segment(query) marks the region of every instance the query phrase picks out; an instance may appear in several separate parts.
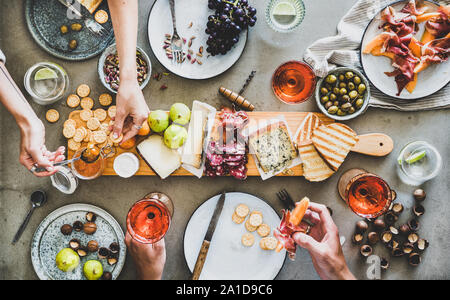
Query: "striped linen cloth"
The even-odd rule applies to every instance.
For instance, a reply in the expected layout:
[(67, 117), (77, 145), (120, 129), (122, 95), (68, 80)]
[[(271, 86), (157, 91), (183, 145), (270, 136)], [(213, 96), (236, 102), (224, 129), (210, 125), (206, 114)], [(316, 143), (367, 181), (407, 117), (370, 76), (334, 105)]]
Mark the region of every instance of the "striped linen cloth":
[[(338, 65), (361, 69), (359, 57), (359, 50), (362, 37), (367, 26), (376, 14), (389, 4), (396, 2), (391, 0), (359, 0), (342, 19), (338, 24), (336, 36), (328, 37), (319, 40), (312, 44), (306, 51), (303, 59), (312, 66), (317, 76), (324, 77), (327, 73)], [(405, 111), (409, 111), (428, 110), (450, 108), (450, 84), (438, 92), (430, 96), (416, 100), (405, 100), (397, 99), (387, 96), (371, 85), (371, 93), (370, 106)], [(450, 4), (450, 0), (438, 1), (445, 5)]]

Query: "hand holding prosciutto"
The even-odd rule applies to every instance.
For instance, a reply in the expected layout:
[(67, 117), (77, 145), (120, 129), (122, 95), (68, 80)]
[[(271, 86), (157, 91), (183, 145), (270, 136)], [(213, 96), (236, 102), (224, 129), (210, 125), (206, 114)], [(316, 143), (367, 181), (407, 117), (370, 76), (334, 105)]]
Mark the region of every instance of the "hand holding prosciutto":
[(315, 203), (310, 203), (308, 210), (305, 215), (304, 219), (309, 220), (313, 225), (309, 235), (299, 232), (295, 233), (293, 236), (296, 244), (303, 248), (307, 249), (311, 256), (315, 268), (321, 279), (328, 280), (354, 280), (355, 278), (348, 268), (340, 243), (339, 234), (338, 230), (326, 206)]

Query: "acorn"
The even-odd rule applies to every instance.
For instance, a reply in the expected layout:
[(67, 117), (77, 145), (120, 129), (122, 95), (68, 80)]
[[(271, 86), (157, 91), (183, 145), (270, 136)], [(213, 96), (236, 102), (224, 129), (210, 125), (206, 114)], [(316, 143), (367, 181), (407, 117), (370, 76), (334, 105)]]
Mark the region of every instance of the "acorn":
[(422, 216), (425, 212), (425, 208), (422, 205), (418, 204), (413, 207), (413, 211), (416, 216), (418, 217)]
[(388, 225), (392, 225), (398, 220), (398, 216), (394, 213), (391, 211), (389, 211), (389, 212), (385, 214), (384, 219), (385, 223)]
[(393, 203), (392, 209), (391, 209), (393, 213), (397, 215), (398, 216), (403, 212), (404, 208), (402, 204), (400, 203), (395, 203), (394, 205)]
[(352, 242), (357, 245), (361, 244), (364, 238), (364, 236), (363, 235), (359, 233), (355, 233), (352, 238)]
[(400, 226), (399, 231), (401, 235), (405, 236), (409, 235), (409, 234), (411, 231), (408, 224), (404, 224)]
[(384, 232), (383, 232), (381, 236), (381, 241), (382, 239), (383, 243), (387, 244), (392, 241), (393, 236), (391, 232), (390, 231), (386, 231)]
[(363, 257), (368, 257), (372, 254), (373, 250), (371, 246), (369, 245), (363, 245), (362, 247), (361, 245), (360, 252)]
[(73, 239), (69, 241), (69, 246), (72, 250), (76, 251), (81, 247), (81, 243), (80, 240), (76, 239)]
[(403, 249), (403, 253), (405, 254), (409, 254), (413, 252), (414, 250), (414, 245), (410, 243), (405, 243), (402, 248)]
[(411, 219), (408, 223), (408, 225), (411, 231), (417, 231), (419, 229), (420, 225), (419, 221), (416, 219)]
[(413, 194), (416, 201), (422, 202), (423, 201), (426, 199), (426, 194), (424, 190), (422, 189), (416, 189)]
[(368, 241), (370, 245), (376, 245), (380, 239), (378, 233), (376, 232), (370, 232), (368, 235)]
[(68, 224), (65, 224), (61, 226), (61, 230), (60, 228), (62, 234), (66, 236), (71, 234), (73, 230), (73, 227), (72, 226)]
[(86, 247), (82, 246), (80, 246), (80, 248), (76, 251), (80, 258), (86, 257), (88, 253), (88, 249)]
[(429, 244), (429, 243), (426, 239), (422, 239), (422, 238), (417, 241), (417, 246), (418, 250), (423, 251), (427, 248), (428, 248)]
[(75, 230), (77, 232), (81, 232), (83, 229), (83, 223), (80, 221), (75, 221), (73, 224), (73, 230)]
[(99, 259), (103, 259), (109, 257), (111, 254), (110, 250), (108, 248), (102, 247), (98, 249), (98, 255)]
[(104, 272), (101, 278), (103, 280), (112, 280), (112, 274), (109, 272)]
[(95, 222), (97, 217), (97, 215), (92, 212), (87, 212), (86, 214), (86, 218), (87, 222)]
[(94, 240), (92, 240), (88, 242), (87, 247), (88, 251), (91, 252), (97, 252), (99, 247), (98, 242)]
[(385, 224), (384, 220), (380, 219), (378, 219), (374, 221), (373, 225), (375, 229), (375, 230), (380, 231), (384, 230), (386, 228), (386, 224)]
[(95, 223), (91, 222), (88, 222), (84, 224), (83, 229), (84, 233), (88, 235), (93, 235), (97, 230), (97, 225)]
[(115, 242), (114, 242), (110, 244), (109, 249), (111, 253), (116, 254), (119, 252), (120, 248), (119, 244)]
[(380, 261), (380, 265), (381, 269), (386, 270), (388, 269), (390, 265), (388, 260), (386, 258), (382, 257)]
[(416, 233), (411, 233), (408, 235), (408, 239), (407, 237), (408, 241), (412, 244), (415, 244), (417, 241), (418, 243), (419, 237)]
[(361, 220), (356, 223), (356, 232), (359, 233), (363, 233), (367, 231), (369, 227), (366, 221), (362, 220)]
[(411, 253), (408, 258), (408, 261), (410, 265), (415, 267), (419, 265), (421, 262), (421, 258), (419, 254), (417, 253)]

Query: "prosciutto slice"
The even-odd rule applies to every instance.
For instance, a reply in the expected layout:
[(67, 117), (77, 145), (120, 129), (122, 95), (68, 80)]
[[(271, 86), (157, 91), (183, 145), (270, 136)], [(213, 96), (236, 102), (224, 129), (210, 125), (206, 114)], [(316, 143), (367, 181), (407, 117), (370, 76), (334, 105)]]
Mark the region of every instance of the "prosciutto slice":
[(397, 16), (395, 10), (391, 7), (386, 7), (381, 14), (381, 19), (385, 22), (382, 27), (386, 30), (390, 30), (396, 33), (400, 37), (415, 33), (416, 29), (416, 17), (412, 15), (408, 15), (402, 18), (401, 16)]
[(405, 13), (416, 16), (421, 15), (427, 11), (427, 7), (424, 7), (418, 8), (415, 0), (410, 0), (408, 4), (406, 4), (404, 8), (400, 11), (403, 13)]
[(289, 222), (291, 214), (289, 210), (283, 210), (283, 216), (280, 224), (278, 228), (274, 231), (274, 235), (287, 251), (290, 259), (295, 261), (296, 251), (296, 244), (292, 236), (297, 232), (304, 232), (304, 229)]

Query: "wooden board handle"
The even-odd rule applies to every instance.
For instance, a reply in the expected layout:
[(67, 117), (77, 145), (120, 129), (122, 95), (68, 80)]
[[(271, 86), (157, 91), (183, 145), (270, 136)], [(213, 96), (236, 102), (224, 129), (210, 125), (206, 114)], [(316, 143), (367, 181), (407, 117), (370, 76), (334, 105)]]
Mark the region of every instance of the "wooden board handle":
[(358, 135), (359, 140), (356, 144), (351, 150), (351, 151), (367, 155), (374, 156), (385, 156), (389, 154), (393, 151), (394, 145), (392, 138), (384, 134), (376, 133), (371, 133), (373, 134)]
[(208, 252), (210, 246), (210, 242), (205, 240), (202, 244), (196, 263), (193, 271), (192, 280), (198, 280), (201, 274)]

